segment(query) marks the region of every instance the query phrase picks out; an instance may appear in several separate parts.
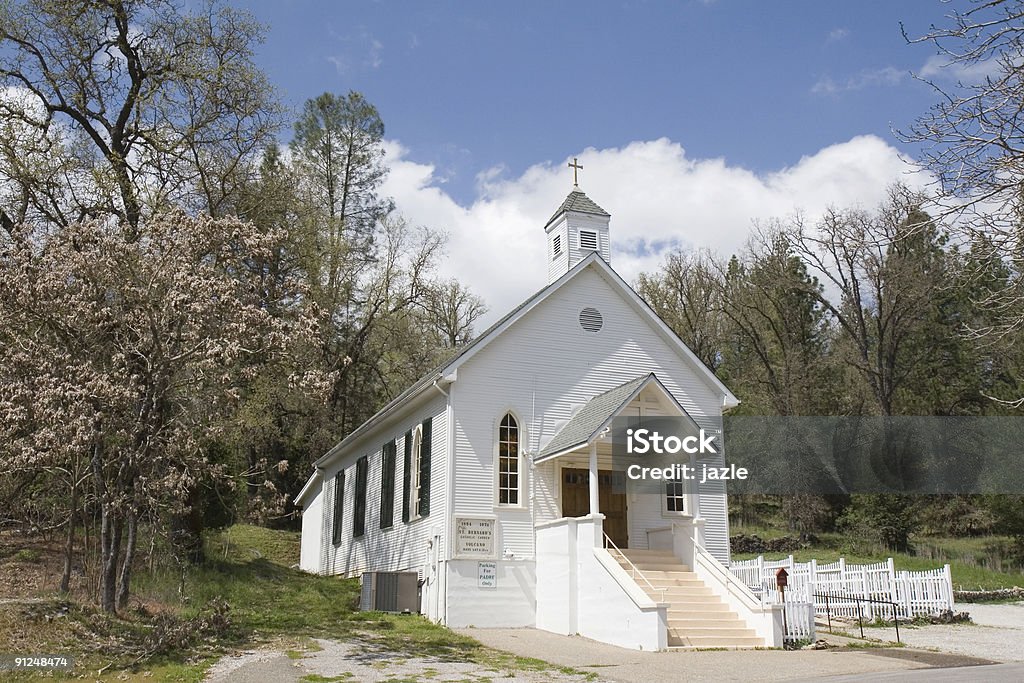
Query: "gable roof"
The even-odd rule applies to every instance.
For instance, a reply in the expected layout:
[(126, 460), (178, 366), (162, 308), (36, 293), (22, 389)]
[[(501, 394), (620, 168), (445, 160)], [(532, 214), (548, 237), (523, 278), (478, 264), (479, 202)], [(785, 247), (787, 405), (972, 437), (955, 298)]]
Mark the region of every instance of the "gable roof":
[(563, 426), (537, 455), (534, 460), (540, 461), (565, 451), (574, 449), (588, 442), (641, 391), (653, 374), (646, 374), (624, 383), (592, 398)]
[(658, 387), (680, 413), (693, 421), (689, 414), (663, 385), (654, 373), (648, 373), (593, 397), (566, 423), (534, 458), (537, 463), (565, 454), (591, 442), (601, 434), (611, 423), (613, 419), (647, 387), (653, 385)]
[(607, 217), (611, 215), (598, 205), (592, 200), (581, 190), (576, 188), (571, 191), (562, 204), (545, 224), (545, 228), (549, 225), (561, 214), (569, 211)]
[(457, 371), (458, 367), (481, 351), (487, 344), (553, 293), (588, 268), (593, 268), (610, 284), (621, 292), (636, 310), (647, 317), (652, 324), (705, 380), (723, 396), (723, 406), (728, 408), (738, 405), (739, 401), (708, 367), (698, 358), (649, 306), (596, 252), (592, 252), (569, 271), (534, 294), (458, 351), (446, 361), (423, 377), (391, 401), (314, 463), (317, 468), (322, 467), (340, 453), (346, 446), (360, 438), (393, 413), (402, 405)]

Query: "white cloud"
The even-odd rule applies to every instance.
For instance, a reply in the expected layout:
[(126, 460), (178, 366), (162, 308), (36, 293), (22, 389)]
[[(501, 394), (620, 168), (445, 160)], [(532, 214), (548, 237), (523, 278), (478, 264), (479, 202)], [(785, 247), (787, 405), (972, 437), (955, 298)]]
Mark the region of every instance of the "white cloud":
[[(859, 136), (801, 159), (793, 166), (761, 175), (717, 159), (690, 159), (681, 145), (667, 139), (631, 143), (623, 148), (587, 149), (577, 155), (585, 168), (579, 182), (590, 198), (611, 213), (612, 265), (630, 283), (642, 272), (658, 269), (666, 251), (676, 245), (688, 248), (708, 248), (726, 257), (742, 248), (755, 220), (787, 216), (800, 209), (811, 219), (830, 206), (876, 206), (884, 200), (886, 185), (898, 178), (922, 186), (926, 179), (913, 174), (895, 149), (876, 136)], [(569, 159), (535, 164), (518, 177), (505, 178), (501, 169), (492, 169), (478, 176), (478, 196), (470, 205), (461, 205), (435, 184), (436, 168), (407, 159), (408, 151), (400, 143), (391, 141), (386, 146), (391, 171), (382, 189), (412, 223), (444, 229), (449, 233), (448, 257), (442, 267), (443, 274), (457, 277), (484, 298), (491, 310), (483, 325), (491, 323), (546, 283), (546, 244), (543, 226), (571, 189), (571, 172), (565, 167)]]
[(828, 34), (826, 40), (827, 43), (842, 41), (850, 35), (850, 31), (842, 27), (831, 30)]
[(346, 75), (357, 69), (377, 69), (383, 64), (382, 56), (384, 45), (363, 26), (348, 34), (341, 34), (328, 25), (327, 29), (329, 36), (342, 48), (342, 53), (326, 55), (325, 60), (332, 64), (340, 75)]
[(1001, 68), (998, 59), (992, 58), (971, 64), (951, 63), (948, 58), (941, 55), (932, 55), (926, 61), (922, 67), (919, 75), (924, 78), (934, 79), (938, 78), (961, 82), (966, 84), (979, 83), (984, 81), (986, 77), (993, 77), (1000, 73)]
[(889, 86), (896, 86), (909, 74), (891, 66), (887, 66), (879, 69), (865, 70), (842, 81), (837, 81), (827, 76), (817, 81), (811, 89), (811, 93), (818, 94), (833, 95), (843, 92), (859, 90), (870, 87)]

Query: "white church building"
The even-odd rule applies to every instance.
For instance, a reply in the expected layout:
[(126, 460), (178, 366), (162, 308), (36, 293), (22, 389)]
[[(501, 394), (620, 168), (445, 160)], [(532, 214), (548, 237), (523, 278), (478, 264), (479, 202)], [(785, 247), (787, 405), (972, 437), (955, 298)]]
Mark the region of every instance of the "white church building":
[(681, 416), (714, 431), (723, 412), (739, 404), (736, 398), (611, 267), (610, 215), (575, 187), (546, 225), (549, 283), (435, 370), (418, 381), (320, 458), (296, 502), (303, 509), (300, 567), (307, 572), (356, 577), (368, 572), (417, 572), (419, 610), (431, 620), (453, 627), (532, 627), (562, 634), (575, 634), (633, 649), (782, 646), (782, 616), (779, 606), (764, 606), (728, 569), (729, 553), (727, 501), (723, 482), (673, 482), (663, 485), (660, 494), (644, 493), (613, 462), (608, 428), (615, 417)]

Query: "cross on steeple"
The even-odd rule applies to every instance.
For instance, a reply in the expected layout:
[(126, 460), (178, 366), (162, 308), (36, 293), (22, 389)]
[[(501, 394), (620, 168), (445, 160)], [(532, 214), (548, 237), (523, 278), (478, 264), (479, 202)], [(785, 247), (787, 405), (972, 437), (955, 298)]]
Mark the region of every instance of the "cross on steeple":
[(583, 165), (579, 164), (577, 158), (573, 157), (573, 162), (568, 164), (568, 167), (573, 168), (574, 176), (574, 187), (578, 187), (578, 171), (583, 169)]

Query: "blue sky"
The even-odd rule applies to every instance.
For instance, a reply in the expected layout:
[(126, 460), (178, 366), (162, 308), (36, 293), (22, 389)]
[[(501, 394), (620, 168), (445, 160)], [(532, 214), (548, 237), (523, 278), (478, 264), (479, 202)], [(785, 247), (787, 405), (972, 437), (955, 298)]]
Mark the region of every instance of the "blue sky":
[(289, 102), (295, 105), (323, 91), (359, 90), (380, 109), (389, 137), (400, 140), (415, 160), (435, 164), (457, 198), (469, 200), (477, 173), (500, 166), (515, 176), (537, 161), (566, 158), (589, 146), (601, 148), (665, 136), (682, 144), (690, 156), (723, 158), (759, 172), (795, 163), (801, 156), (858, 134), (872, 133), (891, 140), (890, 126), (906, 125), (932, 101), (927, 87), (910, 79), (930, 54), (928, 47), (907, 45), (900, 32), (900, 20), (912, 31), (922, 31), (948, 8), (933, 0), (857, 2), (698, 2), (260, 2), (240, 3), (271, 27), (258, 59)]
[[(928, 45), (908, 45), (900, 32), (901, 20), (913, 35), (940, 21), (950, 7), (936, 0), (832, 2), (735, 0), (664, 2), (341, 2), (233, 0), (270, 27), (257, 60), (293, 107), (322, 92), (360, 91), (377, 106), (385, 123), (391, 174), (385, 188), (409, 220), (449, 232), (450, 248), (445, 270), (469, 282), (499, 314), (545, 283), (541, 226), (571, 186), (566, 160), (581, 156), (583, 189), (612, 214), (613, 264), (628, 280), (658, 265), (666, 247), (707, 248), (725, 256), (740, 249), (755, 223), (797, 211), (816, 213), (828, 206), (878, 203), (889, 181), (907, 176), (901, 157), (914, 154), (895, 139), (891, 128), (907, 126), (935, 100), (931, 89), (910, 75), (922, 72), (948, 81)], [(513, 273), (496, 273), (492, 263), (477, 256), (491, 252), (524, 264)]]

